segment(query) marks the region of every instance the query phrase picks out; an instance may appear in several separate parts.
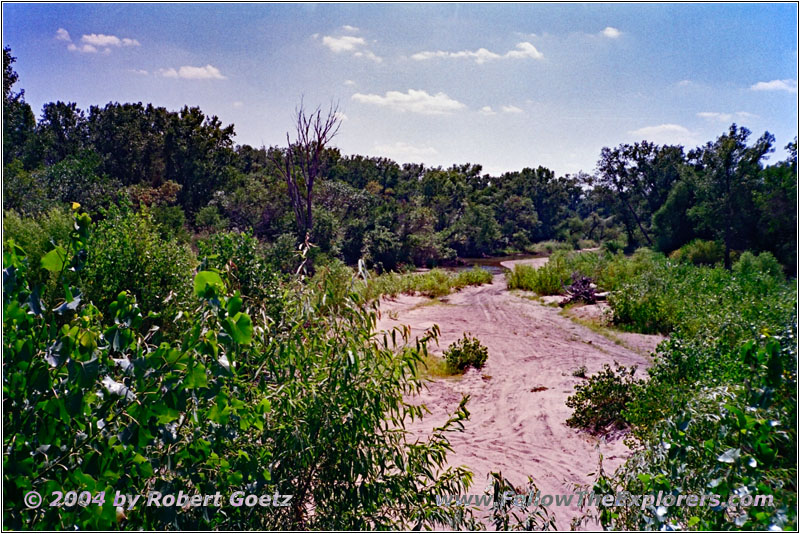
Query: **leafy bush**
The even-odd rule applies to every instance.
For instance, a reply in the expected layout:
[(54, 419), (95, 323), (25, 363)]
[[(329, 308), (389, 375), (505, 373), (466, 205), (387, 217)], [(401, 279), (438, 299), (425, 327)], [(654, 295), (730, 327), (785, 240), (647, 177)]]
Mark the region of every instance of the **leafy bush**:
[(281, 308), (280, 303), (281, 298), (278, 286), (279, 279), (277, 270), (263, 245), (249, 233), (221, 232), (210, 235), (197, 243), (200, 258), (206, 267), (210, 267), (223, 272), (230, 287), (240, 292), (248, 304), (253, 301), (263, 305), (268, 311), (269, 316), (275, 318), (279, 317)]
[(540, 267), (536, 268), (529, 265), (516, 264), (511, 272), (507, 274), (507, 285), (509, 289), (521, 289), (533, 291), (540, 295), (554, 295), (562, 293), (565, 285), (570, 277), (566, 254), (562, 252), (557, 252), (552, 255), (547, 263)]
[(696, 265), (702, 265), (713, 266), (723, 261), (724, 257), (724, 249), (722, 245), (715, 241), (711, 241), (696, 239), (672, 253), (669, 257), (678, 261), (687, 262)]
[(81, 286), (86, 298), (91, 301), (104, 313), (108, 312), (110, 305), (119, 293), (126, 290), (131, 292), (143, 309), (160, 312), (162, 326), (172, 319), (179, 309), (188, 303), (191, 293), (191, 273), (196, 264), (195, 256), (188, 247), (163, 238), (149, 215), (145, 213), (135, 213), (125, 208), (113, 208), (107, 214), (107, 218), (97, 224), (88, 252), (89, 256), (85, 270), (81, 274)]
[[(468, 416), (465, 397), (452, 418), (424, 441), (402, 429), (404, 420), (422, 417), (426, 408), (407, 401), (423, 388), (417, 368), (435, 331), (413, 345), (401, 330), (399, 344), (375, 338), (376, 313), (354, 293), (344, 298), (333, 317), (318, 307), (317, 291), (303, 291), (287, 295), (285, 324), (254, 324), (239, 295), (228, 296), (224, 281), (217, 271), (200, 271), (193, 279), (199, 307), (184, 310), (173, 336), (141, 328), (145, 319), (134, 296), (125, 290), (117, 294), (103, 316), (76, 288), (65, 285), (63, 295), (38, 295), (29, 287), (24, 251), (10, 240), (4, 248), (3, 371), (4, 527), (13, 528), (162, 530), (167, 529), (261, 530), (336, 529), (344, 530), (462, 528), (479, 525), (469, 515), (435, 505), (435, 495), (465, 493), (472, 475), (463, 468), (446, 468), (450, 433), (459, 430)], [(241, 489), (259, 495), (293, 495), (287, 508), (199, 506), (182, 509), (147, 507), (119, 515), (109, 497), (101, 506), (43, 507), (34, 511), (25, 508), (22, 497), (32, 489), (46, 496), (60, 488), (78, 488), (93, 493), (142, 495), (149, 492), (229, 495)], [(80, 216), (63, 255), (49, 256), (44, 266), (63, 275), (65, 266), (79, 271), (98, 254), (86, 249), (101, 240), (89, 238), (90, 218)], [(120, 220), (112, 219), (108, 226), (126, 230)], [(129, 216), (120, 219), (132, 225), (141, 221)]]
[(761, 272), (748, 276), (738, 276), (720, 267), (713, 268), (659, 261), (648, 270), (641, 272), (609, 296), (614, 322), (643, 333), (683, 331), (690, 338), (700, 334), (706, 338), (725, 338), (729, 346), (757, 332), (764, 326), (776, 324), (786, 309), (791, 307), (796, 295), (791, 286), (782, 280)]
[(623, 251), (625, 248), (625, 244), (617, 240), (607, 240), (602, 243), (602, 249), (607, 252), (611, 254), (616, 254)]
[(560, 241), (542, 241), (534, 244), (530, 249), (531, 253), (537, 254), (550, 255), (557, 251), (570, 251), (574, 249), (574, 247), (568, 243)]
[[(698, 385), (685, 403), (674, 407), (663, 418), (656, 415), (652, 431), (643, 437), (637, 450), (625, 464), (610, 475), (600, 471), (593, 490), (600, 493), (629, 492), (633, 494), (719, 494), (720, 505), (692, 507), (685, 506), (600, 508), (599, 521), (607, 530), (797, 530), (796, 456), (797, 452), (797, 342), (794, 317), (784, 332), (760, 341), (748, 340), (738, 350), (716, 357), (734, 361), (748, 372), (740, 381)], [(731, 494), (740, 497), (761, 495), (770, 497), (772, 506), (726, 505)]]
[(733, 264), (732, 269), (737, 275), (748, 277), (763, 273), (777, 279), (784, 279), (782, 267), (773, 254), (767, 251), (761, 253), (757, 256), (749, 251), (744, 251), (737, 262)]
[(167, 241), (174, 240), (182, 244), (189, 243), (191, 237), (186, 227), (186, 219), (183, 210), (180, 206), (156, 206), (150, 209), (153, 220), (157, 227), (162, 238)]
[(449, 368), (454, 372), (463, 372), (470, 366), (476, 369), (482, 369), (488, 357), (488, 349), (480, 343), (478, 339), (464, 333), (463, 338), (451, 344), (444, 352), (444, 358)]
[(488, 271), (477, 266), (475, 266), (471, 269), (461, 271), (457, 273), (452, 282), (451, 286), (460, 289), (464, 287), (473, 285), (477, 286), (492, 282), (492, 276)]
[(15, 211), (5, 211), (3, 219), (3, 237), (6, 241), (11, 239), (26, 252), (28, 264), (28, 278), (33, 286), (43, 284), (53, 279), (50, 272), (42, 268), (40, 264), (41, 258), (55, 246), (65, 247), (69, 241), (69, 236), (73, 229), (73, 218), (67, 211), (61, 208), (52, 208), (44, 214), (36, 217), (19, 216)]
[(228, 221), (221, 215), (217, 206), (215, 205), (207, 205), (199, 210), (195, 216), (195, 224), (197, 228), (205, 230), (216, 231), (224, 231), (228, 226)]
[(642, 387), (643, 380), (633, 378), (637, 368), (634, 366), (629, 369), (615, 362), (616, 369), (612, 369), (609, 365), (605, 364), (602, 371), (588, 378), (588, 380), (577, 385), (575, 394), (569, 397), (566, 402), (567, 406), (573, 409), (573, 415), (567, 420), (567, 424), (572, 427), (586, 429), (596, 432), (604, 430), (611, 426), (618, 428), (623, 428), (628, 424), (622, 416), (624, 409), (629, 402), (636, 397), (637, 390)]

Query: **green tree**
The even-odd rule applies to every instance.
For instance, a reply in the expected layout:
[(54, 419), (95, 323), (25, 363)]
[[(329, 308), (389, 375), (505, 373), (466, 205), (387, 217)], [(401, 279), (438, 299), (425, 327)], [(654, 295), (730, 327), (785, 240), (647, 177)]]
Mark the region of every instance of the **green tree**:
[(723, 242), (725, 248), (724, 257), (725, 268), (731, 269), (730, 251), (736, 247), (745, 248), (756, 229), (751, 217), (755, 213), (754, 196), (762, 170), (761, 161), (772, 149), (774, 137), (766, 131), (752, 147), (747, 145), (750, 130), (732, 124), (728, 132), (716, 140), (690, 153), (689, 158), (693, 161), (697, 187), (697, 202), (688, 212), (693, 221), (702, 229), (710, 231), (715, 238)]
[(3, 159), (4, 166), (17, 158), (23, 158), (26, 154), (26, 149), (33, 135), (35, 126), (35, 117), (31, 108), (24, 100), (24, 90), (15, 93), (12, 89), (18, 80), (18, 75), (13, 68), (13, 64), (17, 59), (11, 55), (10, 47), (4, 47), (3, 52), (4, 71), (3, 86)]

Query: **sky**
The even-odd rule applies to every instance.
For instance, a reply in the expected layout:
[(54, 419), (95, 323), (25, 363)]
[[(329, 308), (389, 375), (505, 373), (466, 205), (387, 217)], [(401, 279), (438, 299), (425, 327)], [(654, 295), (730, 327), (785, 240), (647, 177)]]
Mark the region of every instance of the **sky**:
[(753, 141), (766, 130), (776, 136), (775, 162), (787, 157), (783, 147), (798, 135), (797, 3), (659, 4), (362, 4), (3, 4), (3, 45), (11, 47), (24, 96), (38, 117), (45, 102), (74, 101), (83, 109), (112, 102), (147, 102), (176, 111), (188, 104), (235, 126), (236, 143), (257, 146), (282, 145), (293, 127), (295, 110), (302, 99), (307, 107), (338, 105), (342, 124), (334, 143), (343, 153), (390, 157), (401, 163), (416, 162), (432, 166), (475, 163), (492, 175), (542, 165), (561, 175), (594, 171), (601, 148), (644, 140), (693, 148), (718, 138), (734, 122), (753, 131)]

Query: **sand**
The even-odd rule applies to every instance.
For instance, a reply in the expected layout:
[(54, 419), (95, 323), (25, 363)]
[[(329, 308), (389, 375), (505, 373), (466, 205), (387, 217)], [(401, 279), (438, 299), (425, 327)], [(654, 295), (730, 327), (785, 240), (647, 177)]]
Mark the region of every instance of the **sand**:
[[(526, 297), (526, 293), (507, 290), (504, 275), (495, 275), (491, 284), (468, 288), (432, 303), (425, 297), (405, 295), (382, 301), (379, 330), (387, 330), (402, 324), (411, 326), (413, 337), (437, 323), (441, 331), (438, 344), (429, 345), (429, 352), (439, 354), (466, 331), (477, 337), (488, 349), (488, 361), (481, 371), (470, 369), (462, 377), (434, 379), (416, 401), (426, 404), (432, 414), (408, 426), (415, 435), (424, 436), (430, 434), (431, 429), (444, 423), (465, 394), (471, 396), (468, 406), (471, 416), (463, 432), (450, 435), (454, 451), (449, 456), (449, 464), (468, 466), (475, 473), (471, 493), (480, 494), (488, 484), (487, 474), (498, 470), (515, 485), (524, 487), (530, 474), (542, 493), (571, 494), (576, 484), (591, 484), (601, 452), (606, 470), (617, 468), (630, 453), (619, 435), (607, 441), (567, 426), (565, 422), (572, 412), (564, 403), (583, 379), (573, 376), (573, 371), (582, 366), (591, 374), (616, 361), (625, 366), (636, 365), (643, 371), (650, 363), (649, 354), (661, 339), (657, 336), (637, 336), (637, 346), (618, 343), (561, 315), (558, 307), (547, 306)], [(569, 530), (571, 518), (579, 514), (578, 508), (553, 507), (558, 529)], [(540, 266), (546, 257), (519, 261)], [(513, 261), (503, 265), (511, 268)]]

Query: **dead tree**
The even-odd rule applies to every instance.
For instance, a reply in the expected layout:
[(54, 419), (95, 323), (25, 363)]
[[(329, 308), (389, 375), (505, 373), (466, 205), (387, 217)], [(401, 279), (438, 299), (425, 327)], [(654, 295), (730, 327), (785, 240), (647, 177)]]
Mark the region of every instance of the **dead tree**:
[(300, 235), (308, 242), (311, 237), (313, 228), (312, 197), (314, 184), (321, 170), (322, 158), (326, 146), (338, 132), (341, 122), (337, 104), (331, 104), (326, 115), (322, 114), (321, 108), (317, 107), (312, 113), (307, 114), (302, 101), (296, 112), (296, 140), (292, 144), (288, 131), (286, 137), (288, 147), (284, 155), (279, 149), (271, 153), (271, 160), (286, 182)]

